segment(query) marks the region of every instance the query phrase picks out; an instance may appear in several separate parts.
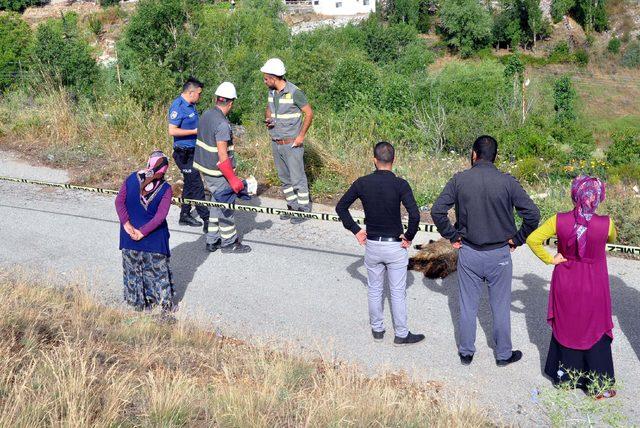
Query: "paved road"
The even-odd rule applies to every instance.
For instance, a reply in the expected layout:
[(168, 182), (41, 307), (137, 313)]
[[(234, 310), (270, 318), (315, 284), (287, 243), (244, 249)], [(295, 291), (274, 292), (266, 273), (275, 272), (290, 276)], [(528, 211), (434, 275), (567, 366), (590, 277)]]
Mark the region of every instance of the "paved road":
[[(170, 212), (172, 263), (180, 306), (179, 317), (197, 319), (220, 328), (225, 334), (280, 346), (287, 343), (310, 352), (359, 364), (368, 371), (405, 370), (417, 379), (443, 382), (445, 391), (490, 409), (492, 415), (523, 425), (532, 425), (541, 422), (540, 409), (531, 401), (531, 390), (551, 387), (541, 373), (550, 335), (545, 319), (550, 268), (543, 265), (524, 247), (515, 253), (512, 316), (513, 344), (525, 354), (523, 362), (504, 368), (497, 368), (487, 338), (492, 334), (486, 298), (480, 310), (476, 358), (470, 367), (461, 366), (456, 354), (454, 321), (458, 312), (456, 276), (434, 282), (414, 273), (409, 274), (408, 301), (411, 331), (426, 333), (426, 343), (410, 348), (394, 348), (390, 335), (380, 344), (371, 341), (367, 319), (365, 276), (361, 249), (350, 234), (339, 224), (309, 221), (295, 227), (274, 217), (239, 213), (240, 228), (245, 234), (244, 241), (253, 247), (253, 252), (245, 255), (210, 254), (204, 251), (204, 239), (196, 230), (177, 226), (178, 209), (174, 206)], [(85, 278), (94, 293), (106, 304), (118, 304), (121, 299), (121, 263), (117, 243), (118, 226), (112, 198), (94, 194), (0, 182), (0, 264), (8, 266), (18, 265), (48, 273), (57, 279)], [(618, 401), (631, 422), (640, 425), (640, 414), (635, 402), (640, 393), (640, 262), (609, 258), (616, 338), (613, 348), (618, 380), (623, 382)], [(68, 178), (64, 172), (31, 167), (0, 151), (0, 174), (64, 181)], [(281, 206), (280, 200), (255, 200), (259, 204)], [(420, 233), (415, 242), (428, 239), (428, 235)]]

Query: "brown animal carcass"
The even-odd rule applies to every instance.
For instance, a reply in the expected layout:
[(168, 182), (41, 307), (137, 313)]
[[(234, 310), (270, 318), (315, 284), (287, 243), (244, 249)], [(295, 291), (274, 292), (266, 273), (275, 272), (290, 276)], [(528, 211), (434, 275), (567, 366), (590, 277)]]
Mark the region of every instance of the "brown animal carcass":
[(449, 240), (442, 238), (436, 241), (430, 240), (428, 244), (417, 245), (413, 247), (421, 251), (409, 260), (408, 269), (423, 272), (424, 276), (431, 279), (444, 278), (457, 269), (458, 254), (458, 250), (454, 249)]

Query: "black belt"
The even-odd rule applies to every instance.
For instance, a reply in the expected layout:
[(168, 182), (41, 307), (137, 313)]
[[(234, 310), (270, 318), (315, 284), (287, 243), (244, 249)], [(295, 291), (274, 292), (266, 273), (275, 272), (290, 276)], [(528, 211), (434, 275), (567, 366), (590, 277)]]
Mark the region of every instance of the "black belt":
[(367, 240), (382, 242), (402, 242), (402, 239), (398, 237), (393, 237), (373, 236), (367, 236)]
[(177, 147), (174, 147), (174, 151), (179, 152), (188, 152), (195, 151), (195, 148), (193, 147), (187, 148), (179, 147), (175, 146)]

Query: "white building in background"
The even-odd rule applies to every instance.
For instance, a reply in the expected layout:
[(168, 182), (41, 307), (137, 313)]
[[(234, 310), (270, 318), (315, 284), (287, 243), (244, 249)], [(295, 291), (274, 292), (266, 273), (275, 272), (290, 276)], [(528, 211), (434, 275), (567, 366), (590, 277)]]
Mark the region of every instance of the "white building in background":
[(293, 9), (300, 8), (311, 7), (316, 14), (330, 16), (342, 16), (365, 15), (375, 11), (376, 0), (285, 0), (285, 4)]

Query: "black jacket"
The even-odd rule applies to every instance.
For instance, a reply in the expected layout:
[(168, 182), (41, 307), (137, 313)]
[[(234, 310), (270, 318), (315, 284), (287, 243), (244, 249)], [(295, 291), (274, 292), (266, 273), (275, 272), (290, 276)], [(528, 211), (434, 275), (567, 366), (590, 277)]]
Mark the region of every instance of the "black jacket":
[[(418, 230), (420, 216), (419, 209), (415, 200), (410, 186), (407, 181), (396, 176), (392, 171), (378, 170), (371, 174), (361, 177), (355, 181), (338, 203), (336, 207), (336, 211), (346, 229), (355, 234), (359, 232), (360, 228), (355, 222), (349, 212), (349, 208), (356, 199), (360, 199), (363, 205), (368, 236), (397, 237), (404, 233), (406, 239), (412, 241)], [(406, 209), (409, 216), (408, 228), (405, 233), (401, 220), (401, 203)]]
[[(460, 240), (476, 250), (489, 250), (505, 246), (510, 238), (518, 246), (523, 245), (529, 234), (537, 228), (540, 218), (539, 210), (515, 178), (498, 170), (493, 163), (481, 160), (476, 162), (473, 167), (457, 174), (449, 181), (431, 209), (431, 215), (441, 235), (453, 242)], [(451, 225), (447, 215), (451, 206), (455, 206), (457, 224)], [(514, 208), (523, 221), (521, 228), (517, 230), (514, 218)]]

